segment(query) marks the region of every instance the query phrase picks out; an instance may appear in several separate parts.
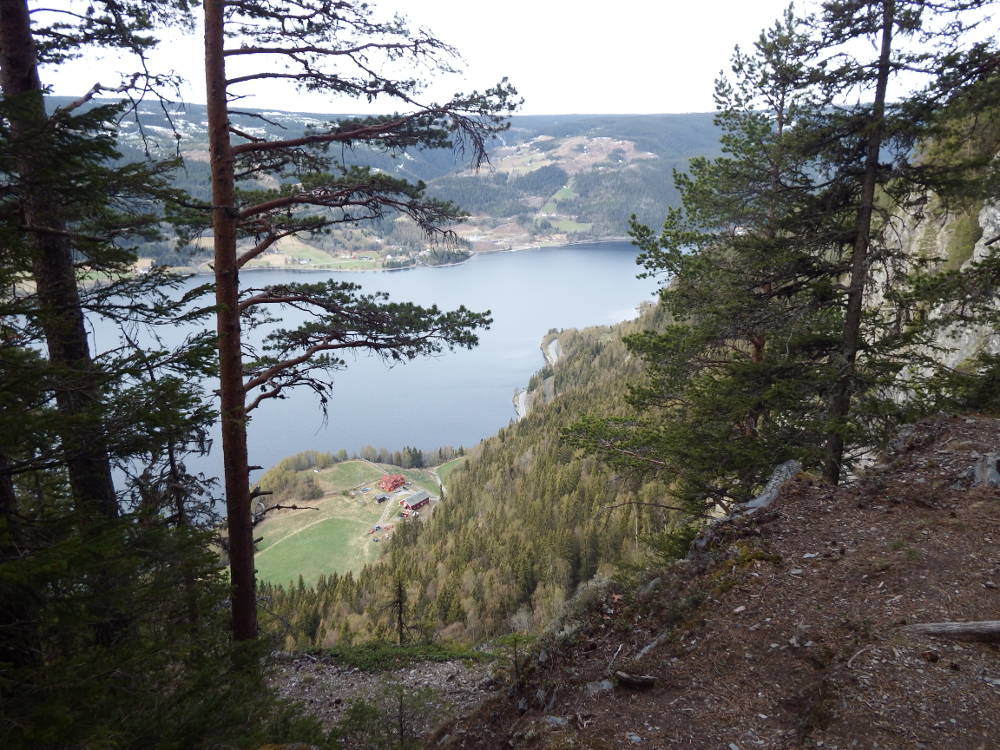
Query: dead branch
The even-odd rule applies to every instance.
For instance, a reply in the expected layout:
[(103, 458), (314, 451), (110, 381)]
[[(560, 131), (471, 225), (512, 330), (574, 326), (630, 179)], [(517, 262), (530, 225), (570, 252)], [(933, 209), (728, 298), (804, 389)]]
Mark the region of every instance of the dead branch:
[(902, 629), (910, 633), (960, 640), (992, 642), (1000, 641), (1000, 620), (992, 621), (951, 622), (929, 623), (922, 623), (907, 625)]
[(104, 93), (125, 93), (133, 89), (141, 74), (139, 73), (133, 73), (128, 82), (116, 87), (111, 87), (105, 86), (99, 83), (95, 83), (84, 95), (73, 101), (58, 108), (57, 111), (67, 113), (79, 108), (90, 101), (99, 94)]
[(614, 675), (619, 685), (633, 689), (644, 690), (652, 687), (656, 684), (657, 676), (649, 675), (635, 675), (621, 671), (615, 671)]

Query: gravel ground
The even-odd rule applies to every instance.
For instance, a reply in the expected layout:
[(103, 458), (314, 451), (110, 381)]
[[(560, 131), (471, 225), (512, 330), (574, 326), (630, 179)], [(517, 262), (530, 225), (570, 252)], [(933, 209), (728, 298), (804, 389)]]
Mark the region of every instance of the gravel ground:
[(276, 653), (273, 658), (269, 681), (284, 698), (300, 703), (329, 729), (338, 722), (352, 701), (361, 700), (377, 706), (385, 705), (394, 685), (402, 686), (405, 695), (424, 695), (414, 720), (420, 733), (424, 734), (451, 717), (470, 713), (498, 684), (492, 677), (490, 664), (459, 661), (415, 663), (404, 668), (374, 673), (344, 667), (310, 654)]

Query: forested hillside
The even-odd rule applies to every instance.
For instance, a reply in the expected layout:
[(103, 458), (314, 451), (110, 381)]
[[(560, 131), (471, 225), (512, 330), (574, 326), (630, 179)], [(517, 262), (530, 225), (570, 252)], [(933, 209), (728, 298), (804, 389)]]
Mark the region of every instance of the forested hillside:
[[(658, 225), (679, 197), (672, 180), (673, 170), (685, 170), (691, 158), (719, 153), (718, 133), (709, 114), (671, 114), (665, 115), (513, 116), (509, 129), (489, 143), (490, 165), (473, 172), (450, 149), (428, 148), (397, 155), (361, 144), (343, 151), (343, 166), (366, 165), (389, 176), (426, 184), (429, 197), (451, 201), (470, 214), (469, 220), (455, 228), (459, 238), (474, 251), (624, 236), (633, 212), (642, 222)], [(135, 117), (121, 120), (120, 144), (126, 159), (143, 159), (147, 150), (163, 158), (179, 157), (183, 164), (173, 173), (172, 182), (198, 200), (208, 200), (209, 162), (205, 105), (179, 104), (165, 108), (144, 104)], [(388, 217), (371, 224), (303, 238), (308, 246), (322, 253), (385, 253), (409, 256), (427, 246), (427, 240), (413, 224)], [(349, 118), (345, 115), (250, 110), (233, 115), (233, 126), (253, 137), (294, 137)], [(175, 241), (163, 240), (145, 245), (141, 254), (165, 263), (185, 264), (205, 253), (200, 243), (179, 249)], [(304, 258), (310, 257), (284, 242), (280, 251)], [(49, 107), (66, 105), (66, 97), (52, 97)], [(390, 265), (398, 267), (408, 263), (390, 259)], [(326, 261), (321, 255), (312, 262)]]
[[(360, 575), (330, 576), (313, 588), (266, 589), (268, 609), (279, 616), (266, 618), (272, 632), (283, 633), (298, 646), (343, 643), (391, 633), (395, 627), (392, 603), (396, 581), (405, 583), (407, 622), (414, 627), (413, 637), (433, 635), (472, 642), (510, 631), (537, 631), (549, 623), (576, 592), (596, 575), (611, 573), (621, 563), (638, 561), (648, 555), (647, 538), (669, 527), (674, 518), (669, 511), (628, 502), (663, 502), (666, 486), (612, 471), (606, 465), (571, 448), (560, 440), (560, 432), (589, 409), (608, 415), (623, 413), (625, 385), (639, 374), (638, 360), (628, 355), (621, 336), (660, 323), (660, 313), (651, 307), (638, 320), (615, 326), (563, 331), (558, 337), (561, 355), (557, 364), (540, 372), (534, 383), (553, 377), (555, 396), (547, 405), (540, 398), (527, 416), (482, 443), (448, 479), (444, 498), (427, 521), (400, 526), (377, 565), (364, 569)], [(293, 633), (285, 631), (283, 622), (294, 623)]]

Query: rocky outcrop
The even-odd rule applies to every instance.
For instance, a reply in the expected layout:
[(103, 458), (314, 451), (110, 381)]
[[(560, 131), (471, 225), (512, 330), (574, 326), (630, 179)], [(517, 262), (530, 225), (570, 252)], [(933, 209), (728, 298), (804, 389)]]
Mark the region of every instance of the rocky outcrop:
[[(520, 388), (515, 391), (513, 402), (516, 420), (524, 419), (537, 404), (549, 404), (556, 398), (555, 379), (552, 375), (543, 378), (535, 388)], [(547, 370), (553, 368), (562, 356), (562, 348), (557, 334), (549, 333), (543, 339), (540, 346)]]
[[(1000, 233), (1000, 205), (992, 202), (965, 212), (950, 212), (930, 207), (919, 215), (908, 215), (896, 218), (891, 229), (901, 250), (908, 258), (937, 259), (939, 269), (968, 269), (970, 265), (983, 260), (996, 246)], [(934, 342), (934, 359), (951, 368), (955, 368), (983, 353), (1000, 353), (1000, 333), (991, 327), (962, 324), (951, 326), (939, 332)], [(872, 304), (879, 305), (885, 302), (885, 290), (897, 283), (896, 274), (892, 268), (879, 268), (872, 277), (876, 291)], [(945, 311), (939, 309), (937, 315)]]

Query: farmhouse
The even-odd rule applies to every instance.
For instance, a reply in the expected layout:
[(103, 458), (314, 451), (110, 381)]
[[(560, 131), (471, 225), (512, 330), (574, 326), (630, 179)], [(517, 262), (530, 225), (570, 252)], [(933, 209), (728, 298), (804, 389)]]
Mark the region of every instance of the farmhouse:
[(406, 482), (405, 477), (399, 474), (395, 474), (389, 475), (387, 474), (382, 476), (378, 483), (381, 489), (387, 492), (391, 492), (403, 486)]
[(405, 499), (398, 501), (404, 510), (412, 511), (420, 508), (428, 504), (430, 499), (429, 494), (425, 491), (421, 490)]

